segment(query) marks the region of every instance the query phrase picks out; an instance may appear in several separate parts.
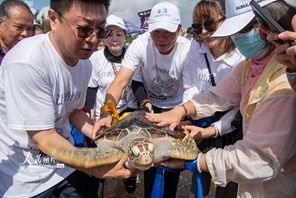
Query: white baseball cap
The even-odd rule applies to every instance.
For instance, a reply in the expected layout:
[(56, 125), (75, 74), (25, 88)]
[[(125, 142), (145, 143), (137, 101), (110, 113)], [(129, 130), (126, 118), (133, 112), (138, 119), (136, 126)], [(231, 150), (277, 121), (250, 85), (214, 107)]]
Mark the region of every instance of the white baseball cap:
[[(245, 27), (255, 16), (253, 12), (250, 4), (250, 0), (225, 0), (226, 12), (226, 19), (214, 33), (211, 37), (223, 37), (232, 35), (236, 33)], [(268, 4), (277, 1), (275, 0), (257, 0), (258, 3), (262, 6), (264, 6)]]
[(111, 15), (107, 17), (106, 24), (107, 22), (107, 27), (113, 25), (118, 27), (124, 30), (125, 30), (125, 27), (123, 19), (112, 14)]
[(168, 2), (161, 2), (153, 6), (153, 7), (150, 13), (150, 16), (148, 24), (148, 31), (151, 32), (157, 29), (164, 29), (170, 32), (176, 32), (179, 24), (181, 24), (180, 12), (178, 8), (173, 4)]

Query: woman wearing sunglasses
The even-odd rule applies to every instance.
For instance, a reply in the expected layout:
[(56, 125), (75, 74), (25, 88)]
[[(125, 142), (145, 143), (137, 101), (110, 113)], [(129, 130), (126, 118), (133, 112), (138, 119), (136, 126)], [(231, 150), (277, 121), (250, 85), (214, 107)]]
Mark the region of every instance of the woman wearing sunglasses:
[[(266, 35), (258, 29), (258, 23), (253, 24), (254, 13), (249, 5), (250, 0), (226, 0), (227, 19), (223, 23), (215, 32), (213, 36), (220, 37), (231, 36), (236, 46), (248, 60), (246, 64), (239, 64), (214, 87), (202, 93), (194, 95), (192, 99), (184, 104), (187, 114), (199, 118), (208, 116), (217, 111), (223, 111), (239, 105), (243, 118), (243, 139), (232, 145), (217, 149), (213, 148), (205, 154), (199, 154), (196, 161), (196, 167), (199, 172), (210, 172), (215, 184), (219, 186), (224, 186), (230, 181), (239, 183), (238, 197), (250, 198), (265, 197), (271, 198), (286, 197), (294, 197), (296, 193), (296, 178), (295, 171), (296, 151), (295, 147), (296, 137), (296, 113), (295, 109), (296, 101), (296, 96), (288, 82), (285, 72), (285, 66), (276, 61), (275, 46), (266, 40)], [(285, 30), (292, 31), (291, 21), (296, 12), (295, 7), (288, 4), (283, 0), (266, 0), (259, 3)], [(171, 131), (185, 114), (183, 108), (177, 106), (170, 111), (160, 114), (150, 114), (146, 116), (149, 121), (158, 122), (159, 126), (170, 124)], [(184, 167), (184, 162), (171, 160), (162, 164), (176, 168)]]
[[(106, 91), (110, 84), (114, 79), (117, 73), (121, 66), (121, 62), (125, 54), (126, 50), (124, 47), (126, 40), (126, 36), (127, 36), (123, 19), (114, 15), (110, 15), (107, 19), (108, 29), (112, 29), (112, 31), (108, 37), (104, 39), (105, 49), (94, 52), (90, 59), (93, 65), (92, 75), (91, 76), (88, 87), (87, 104), (91, 118), (95, 121), (100, 120), (101, 108), (104, 104), (105, 99)], [(129, 112), (133, 111), (138, 108), (137, 101), (132, 92), (131, 86), (127, 86), (123, 92), (120, 100), (116, 107), (116, 109), (120, 111), (120, 116), (125, 112)], [(122, 180), (126, 186), (126, 193), (130, 195), (136, 192), (136, 176), (132, 176), (134, 177)]]
[[(193, 11), (193, 22), (192, 26), (199, 39), (192, 41), (190, 52), (190, 61), (192, 77), (194, 89), (189, 89), (186, 94), (193, 95), (190, 93), (203, 92), (214, 86), (228, 73), (233, 70), (234, 66), (241, 62), (245, 62), (245, 58), (236, 48), (230, 37), (218, 38), (211, 38), (215, 30), (222, 24), (225, 19), (225, 11), (222, 9), (219, 1), (207, 0), (201, 0), (195, 7)], [(202, 152), (206, 152), (209, 148), (218, 147), (220, 148), (226, 146), (226, 137), (223, 135), (233, 131), (230, 124), (239, 108), (237, 107), (229, 111), (215, 113), (213, 116), (203, 119), (192, 121), (192, 125), (184, 126), (188, 129), (195, 140), (199, 140), (204, 139), (197, 145)], [(229, 198), (236, 197), (237, 189), (237, 183), (230, 182), (226, 187), (216, 187), (216, 197), (225, 197)], [(202, 173), (203, 195), (208, 195), (211, 183), (211, 175), (207, 172)], [(191, 196), (193, 198), (196, 191), (195, 186), (196, 177), (195, 173), (192, 179)], [(226, 4), (222, 0), (221, 4)]]

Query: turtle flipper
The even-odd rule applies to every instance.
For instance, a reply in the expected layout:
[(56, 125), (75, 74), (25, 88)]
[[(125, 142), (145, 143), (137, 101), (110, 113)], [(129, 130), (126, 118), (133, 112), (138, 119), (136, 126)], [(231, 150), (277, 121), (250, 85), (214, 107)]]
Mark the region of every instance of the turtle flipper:
[(190, 137), (190, 135), (188, 131), (184, 128), (184, 132), (186, 135), (180, 142), (176, 141), (173, 142), (171, 148), (169, 148), (168, 152), (168, 156), (171, 158), (186, 160), (192, 160), (196, 158), (199, 152), (194, 139)]
[(108, 150), (100, 148), (83, 148), (75, 150), (73, 150), (62, 148), (54, 148), (51, 154), (56, 159), (60, 162), (70, 165), (87, 168), (108, 164), (112, 164), (117, 162), (120, 160), (124, 153), (120, 150), (115, 148), (108, 148)]

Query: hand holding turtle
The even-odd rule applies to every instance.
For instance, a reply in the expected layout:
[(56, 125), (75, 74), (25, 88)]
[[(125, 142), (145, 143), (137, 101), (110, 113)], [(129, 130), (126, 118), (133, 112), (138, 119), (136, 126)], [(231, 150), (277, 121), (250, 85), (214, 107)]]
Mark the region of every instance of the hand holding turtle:
[(111, 178), (129, 178), (129, 177), (138, 173), (142, 171), (138, 169), (129, 169), (125, 167), (125, 162), (127, 161), (127, 157), (128, 156), (124, 155), (123, 156), (117, 163), (105, 165), (100, 166), (92, 168), (93, 170), (92, 175), (93, 175), (98, 178), (104, 179)]
[(208, 169), (205, 160), (205, 154), (199, 153), (197, 157), (193, 160), (189, 160), (173, 159), (172, 158), (161, 163), (160, 164), (160, 165), (174, 169), (177, 169), (184, 168), (192, 172), (196, 171), (196, 170), (200, 172), (204, 171), (208, 171)]
[(211, 137), (215, 136), (216, 132), (213, 126), (211, 126), (204, 128), (192, 125), (187, 125), (183, 126), (190, 132), (191, 137), (195, 140), (207, 139)]
[[(94, 140), (97, 135), (98, 133), (99, 135), (100, 131), (105, 130), (105, 129), (110, 127), (111, 125), (112, 120), (112, 116), (106, 116), (108, 117), (104, 117), (99, 120), (98, 121), (94, 123), (92, 134), (92, 139)], [(108, 113), (107, 111), (106, 113)]]
[(174, 131), (174, 129), (179, 123), (183, 116), (181, 116), (179, 110), (174, 108), (175, 109), (170, 110), (170, 111), (158, 114), (148, 113), (147, 112), (145, 118), (149, 120), (148, 121), (157, 123), (157, 126), (161, 127), (166, 125), (170, 125), (169, 129), (172, 131)]
[(173, 132), (175, 128), (186, 115), (194, 114), (195, 112), (195, 108), (192, 102), (188, 101), (190, 102), (183, 103), (185, 104), (175, 106), (172, 110), (162, 113), (158, 114), (146, 113), (146, 119), (151, 122), (157, 123), (157, 126), (162, 127), (160, 126), (170, 125), (169, 128)]

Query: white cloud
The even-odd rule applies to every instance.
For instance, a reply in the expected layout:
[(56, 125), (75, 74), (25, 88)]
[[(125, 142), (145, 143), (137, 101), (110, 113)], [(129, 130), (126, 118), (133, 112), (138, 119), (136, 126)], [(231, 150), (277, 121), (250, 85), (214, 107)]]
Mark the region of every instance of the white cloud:
[(38, 20), (43, 14), (45, 17), (46, 18), (48, 18), (48, 11), (50, 7), (51, 6), (45, 6), (47, 7), (43, 7), (40, 11), (38, 17), (37, 16)]

